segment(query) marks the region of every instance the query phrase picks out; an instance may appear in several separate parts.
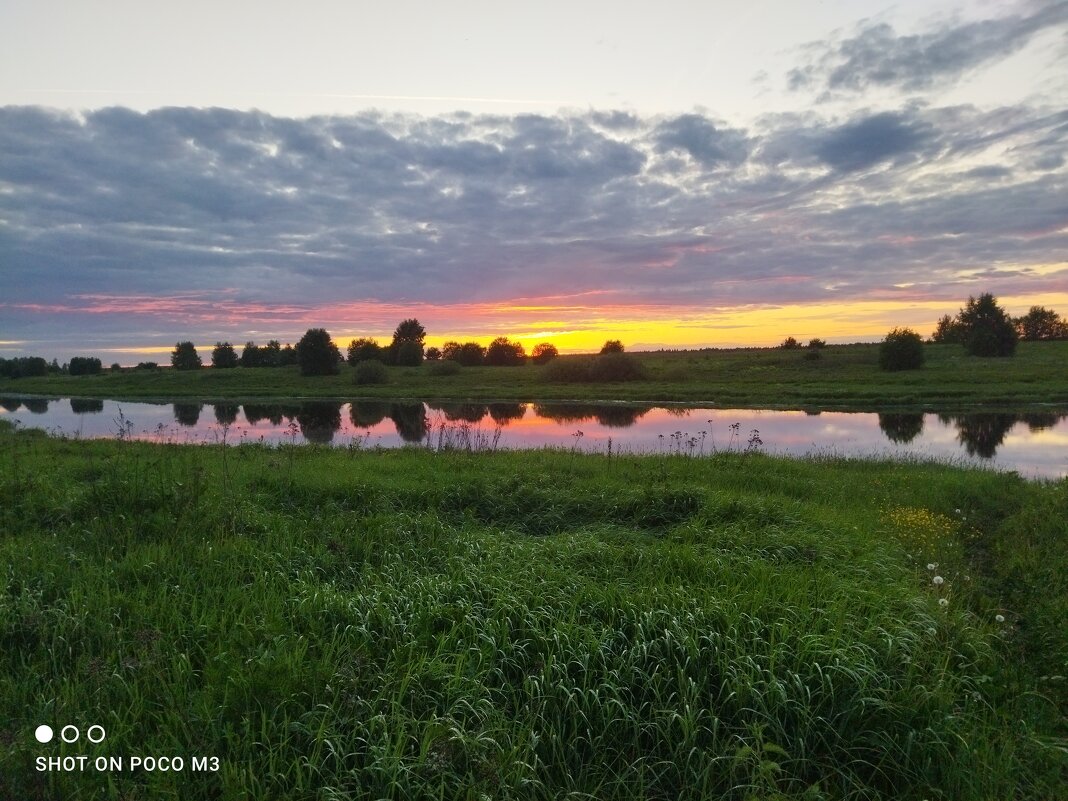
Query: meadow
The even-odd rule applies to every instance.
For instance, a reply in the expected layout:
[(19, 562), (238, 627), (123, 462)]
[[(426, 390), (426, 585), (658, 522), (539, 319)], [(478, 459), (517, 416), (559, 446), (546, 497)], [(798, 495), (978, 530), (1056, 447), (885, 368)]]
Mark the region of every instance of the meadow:
[[(26, 799), (832, 799), (1050, 799), (1062, 797), (1068, 774), (1068, 548), (1068, 482), (1025, 482), (1017, 476), (936, 464), (824, 459), (794, 460), (736, 453), (712, 457), (595, 455), (563, 450), (501, 451), (185, 445), (55, 439), (0, 423), (0, 550), (5, 571), (0, 599), (0, 797)], [(176, 755), (187, 759), (183, 772), (38, 773), (35, 756)], [(105, 726), (107, 737), (100, 745), (37, 744), (32, 733), (39, 723)], [(219, 771), (192, 771), (188, 761), (195, 756), (219, 757)]]
[[(429, 362), (419, 367), (389, 367), (387, 384), (355, 385), (352, 368), (344, 364), (337, 376), (302, 377), (297, 367), (138, 371), (79, 376), (53, 376), (0, 380), (0, 392), (117, 399), (218, 399), (327, 397), (332, 398), (409, 398), (451, 400), (619, 400), (699, 403), (719, 407), (839, 409), (861, 411), (913, 408), (941, 409), (996, 406), (1015, 409), (1023, 405), (1068, 404), (1068, 341), (1022, 342), (1013, 358), (984, 358), (969, 356), (959, 345), (925, 345), (926, 363), (919, 371), (887, 372), (878, 369), (878, 344), (829, 346), (817, 352), (776, 348), (632, 353), (647, 371), (647, 379), (622, 383), (553, 383), (546, 380), (546, 367), (527, 364), (517, 367), (465, 367), (453, 375), (438, 375)], [(562, 356), (562, 362), (588, 357)]]

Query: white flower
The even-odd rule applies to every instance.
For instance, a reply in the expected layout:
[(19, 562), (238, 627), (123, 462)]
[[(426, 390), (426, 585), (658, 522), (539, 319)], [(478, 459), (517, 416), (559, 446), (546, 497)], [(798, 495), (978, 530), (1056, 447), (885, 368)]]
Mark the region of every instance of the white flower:
[(936, 563), (928, 563), (927, 565), (927, 569), (928, 571), (932, 571), (936, 569), (937, 565)]
[(949, 603), (948, 599), (944, 598), (940, 598), (938, 602), (940, 606), (945, 607), (949, 605)]
[(995, 617), (995, 621), (1000, 624), (1005, 622), (1005, 617), (1001, 614), (997, 614)]
[(938, 585), (942, 585), (944, 582), (944, 578), (939, 575), (935, 575), (932, 580), (933, 584)]
[(961, 514), (961, 510), (962, 509), (958, 508), (954, 510), (956, 514)]

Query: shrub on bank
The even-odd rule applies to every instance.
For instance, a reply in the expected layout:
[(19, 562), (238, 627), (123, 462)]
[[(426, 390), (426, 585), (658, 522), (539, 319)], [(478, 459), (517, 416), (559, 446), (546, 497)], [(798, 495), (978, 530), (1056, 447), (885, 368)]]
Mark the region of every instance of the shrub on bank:
[(880, 347), (879, 354), (879, 364), (881, 369), (888, 371), (896, 371), (918, 369), (923, 366), (924, 360), (923, 341), (920, 335), (908, 328), (896, 328), (889, 332)]
[(354, 384), (361, 385), (384, 384), (389, 382), (389, 373), (387, 368), (382, 362), (375, 360), (369, 360), (358, 362), (354, 368)]

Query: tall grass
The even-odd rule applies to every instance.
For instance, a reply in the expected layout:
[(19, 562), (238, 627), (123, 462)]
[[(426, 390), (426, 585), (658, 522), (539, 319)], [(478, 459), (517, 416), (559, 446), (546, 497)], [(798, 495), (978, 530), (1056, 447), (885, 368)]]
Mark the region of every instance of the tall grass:
[[(756, 455), (606, 457), (555, 451), (503, 452), (461, 446), (390, 451), (63, 441), (2, 427), (0, 438), (0, 547), (5, 567), (0, 600), (0, 796), (16, 798), (225, 798), (969, 799), (1057, 797), (1065, 777), (1063, 667), (1068, 648), (1064, 632), (1066, 484), (1028, 484), (1013, 476), (919, 464), (782, 460)], [(66, 754), (218, 756), (218, 773), (36, 773), (33, 757)], [(105, 726), (108, 738), (98, 746), (35, 743), (32, 732), (39, 723)]]

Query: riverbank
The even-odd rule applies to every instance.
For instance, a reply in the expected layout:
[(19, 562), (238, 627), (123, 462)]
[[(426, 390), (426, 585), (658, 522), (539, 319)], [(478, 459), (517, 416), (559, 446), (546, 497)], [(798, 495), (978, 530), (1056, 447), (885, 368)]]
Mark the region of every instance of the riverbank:
[[(1015, 476), (936, 465), (725, 454), (707, 459), (590, 455), (560, 451), (486, 452), (157, 445), (127, 441), (69, 441), (0, 425), (0, 552), (8, 567), (0, 627), (0, 795), (23, 798), (321, 798), (329, 794), (392, 798), (543, 798), (585, 793), (600, 798), (1053, 798), (1063, 786), (1065, 733), (1068, 590), (1068, 482), (1028, 483)], [(38, 774), (31, 768), (34, 755), (84, 754), (218, 756), (219, 772)], [(106, 727), (102, 746), (39, 746), (31, 734), (41, 722)]]
[[(0, 380), (0, 393), (71, 397), (158, 400), (191, 399), (206, 401), (287, 398), (468, 400), (485, 402), (574, 401), (629, 401), (661, 404), (678, 403), (723, 408), (832, 409), (846, 411), (1007, 409), (1015, 411), (1025, 407), (1068, 406), (1068, 342), (1025, 342), (1011, 359), (968, 357), (959, 345), (926, 345), (927, 362), (920, 371), (886, 372), (878, 368), (878, 345), (828, 346), (820, 351), (767, 349), (649, 353), (632, 354), (646, 369), (648, 379), (623, 383), (551, 383), (540, 366), (462, 368), (454, 375), (436, 375), (430, 364), (415, 368), (389, 368), (389, 383), (357, 386), (347, 364), (337, 376), (302, 377), (296, 368), (253, 368), (106, 372), (95, 376), (54, 376)], [(563, 360), (584, 358), (564, 355)]]

